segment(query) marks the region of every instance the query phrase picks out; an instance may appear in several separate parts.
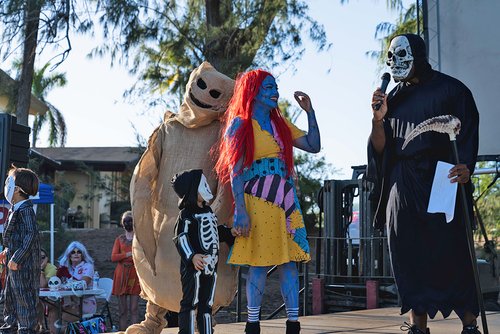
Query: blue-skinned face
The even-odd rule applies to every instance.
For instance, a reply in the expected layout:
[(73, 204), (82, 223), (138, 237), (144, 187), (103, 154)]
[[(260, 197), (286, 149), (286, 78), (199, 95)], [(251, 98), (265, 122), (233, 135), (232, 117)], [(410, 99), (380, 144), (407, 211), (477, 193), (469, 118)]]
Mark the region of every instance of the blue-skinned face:
[(271, 76), (267, 76), (263, 81), (260, 88), (258, 93), (255, 98), (255, 106), (266, 109), (273, 109), (278, 107), (278, 100), (279, 96), (278, 89), (275, 79)]

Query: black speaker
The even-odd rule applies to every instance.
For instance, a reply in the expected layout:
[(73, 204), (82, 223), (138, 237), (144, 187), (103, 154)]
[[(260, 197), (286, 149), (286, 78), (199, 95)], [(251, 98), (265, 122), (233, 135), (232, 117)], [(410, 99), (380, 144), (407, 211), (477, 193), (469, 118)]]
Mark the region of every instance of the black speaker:
[(7, 173), (13, 163), (17, 167), (24, 167), (28, 166), (30, 145), (29, 139), (30, 131), (30, 127), (17, 124), (17, 119), (16, 117), (6, 113), (0, 113), (0, 181), (1, 188), (0, 192), (3, 199), (3, 187)]

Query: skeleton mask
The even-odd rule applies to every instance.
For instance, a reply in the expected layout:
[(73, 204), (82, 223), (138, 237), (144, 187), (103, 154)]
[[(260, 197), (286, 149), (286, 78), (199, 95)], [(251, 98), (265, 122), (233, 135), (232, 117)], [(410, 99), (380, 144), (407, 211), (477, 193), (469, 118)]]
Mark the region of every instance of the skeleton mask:
[(200, 181), (198, 188), (198, 191), (205, 202), (209, 202), (213, 197), (213, 194), (212, 194), (206, 178), (202, 173)]
[(191, 73), (189, 81), (186, 86), (186, 91), (183, 102), (180, 108), (177, 120), (185, 126), (189, 128), (201, 127), (209, 124), (216, 119), (225, 111), (233, 92), (234, 80), (217, 71), (209, 62), (204, 62)]
[(53, 291), (58, 290), (61, 284), (61, 282), (60, 278), (56, 276), (52, 276), (49, 280), (48, 282), (48, 286), (51, 291)]
[(388, 59), (386, 63), (391, 69), (392, 75), (395, 81), (403, 81), (409, 79), (410, 73), (413, 67), (414, 59), (410, 44), (406, 36), (396, 36), (391, 42), (388, 52)]

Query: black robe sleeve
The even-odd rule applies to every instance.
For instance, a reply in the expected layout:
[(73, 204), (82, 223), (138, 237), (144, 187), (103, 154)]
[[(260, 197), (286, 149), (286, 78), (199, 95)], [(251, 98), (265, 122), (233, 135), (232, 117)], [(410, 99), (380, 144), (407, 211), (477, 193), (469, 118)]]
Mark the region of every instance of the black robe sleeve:
[[(479, 114), (471, 91), (465, 86), (461, 84), (462, 91), (456, 95), (454, 99), (455, 103), (452, 114), (461, 120), (461, 128), (456, 140), (459, 159), (459, 162), (468, 166), (471, 177), (475, 169), (475, 165), (477, 160), (479, 140)], [(472, 228), (477, 228), (476, 222), (474, 218), (473, 209), (473, 188), (471, 180), (465, 184), (466, 199), (469, 215), (469, 221), (472, 222)], [(456, 209), (460, 210), (460, 205), (458, 205)], [(462, 214), (461, 212), (457, 212), (457, 214)]]
[(477, 160), (478, 144), (479, 141), (478, 136), (479, 116), (477, 108), (471, 92), (468, 88), (463, 87), (464, 91), (460, 94), (457, 94), (455, 101), (455, 105), (452, 111), (453, 115), (460, 119), (461, 123), (461, 129), (457, 137), (457, 144), (460, 163), (466, 164), (472, 174), (474, 172), (475, 164)]
[(374, 148), (370, 138), (368, 140), (367, 150), (368, 162), (364, 180), (371, 184), (369, 198), (371, 205), (371, 210), (374, 214), (373, 218), (373, 225), (375, 229), (383, 230), (385, 225), (385, 204), (388, 202), (384, 199), (385, 177), (385, 172), (387, 161), (390, 155), (389, 151), (387, 148), (391, 139), (389, 135), (391, 130), (387, 120), (384, 118), (384, 128), (386, 140), (386, 144), (382, 153), (378, 154)]

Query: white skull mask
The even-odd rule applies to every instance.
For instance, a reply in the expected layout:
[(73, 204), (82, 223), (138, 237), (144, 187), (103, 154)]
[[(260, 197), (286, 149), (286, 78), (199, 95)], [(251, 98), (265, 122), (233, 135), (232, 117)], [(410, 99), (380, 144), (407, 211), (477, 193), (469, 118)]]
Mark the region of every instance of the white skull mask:
[(387, 58), (388, 57), (386, 64), (391, 68), (392, 75), (395, 81), (403, 81), (409, 78), (410, 73), (413, 67), (414, 59), (410, 45), (409, 40), (404, 36), (397, 36), (392, 40), (388, 50)]
[(49, 280), (48, 282), (48, 286), (51, 291), (53, 291), (58, 290), (61, 284), (61, 282), (60, 278), (56, 276), (52, 276)]
[(210, 187), (205, 176), (202, 173), (200, 181), (198, 188), (198, 191), (204, 201), (209, 202), (213, 197)]

